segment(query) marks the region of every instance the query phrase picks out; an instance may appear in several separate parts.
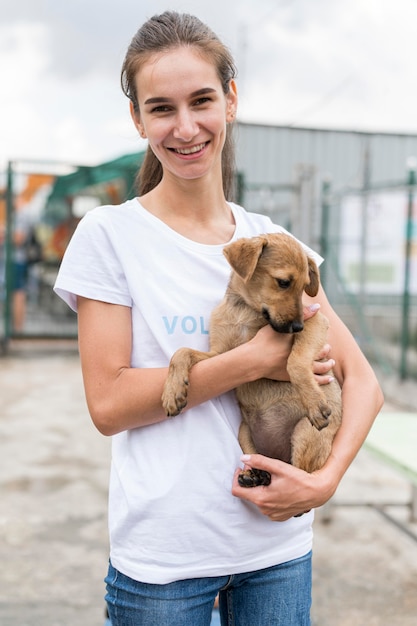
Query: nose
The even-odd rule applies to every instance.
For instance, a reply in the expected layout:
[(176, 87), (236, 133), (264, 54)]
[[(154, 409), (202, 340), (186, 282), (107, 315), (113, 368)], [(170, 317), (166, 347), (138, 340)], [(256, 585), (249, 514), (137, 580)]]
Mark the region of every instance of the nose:
[(188, 142), (192, 140), (198, 133), (199, 129), (192, 112), (188, 109), (182, 109), (178, 111), (175, 122), (175, 128), (173, 132), (174, 137), (183, 141)]
[(294, 321), (293, 321), (291, 325), (292, 331), (294, 333), (300, 332), (303, 330), (304, 326), (302, 322)]

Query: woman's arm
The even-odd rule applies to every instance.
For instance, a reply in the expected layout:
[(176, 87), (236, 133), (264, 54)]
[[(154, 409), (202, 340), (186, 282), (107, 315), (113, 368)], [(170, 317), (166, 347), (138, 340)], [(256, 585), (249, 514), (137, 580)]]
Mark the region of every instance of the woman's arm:
[(330, 306), (322, 290), (316, 299), (321, 305), (321, 311), (330, 320), (329, 341), (332, 347), (330, 356), (335, 360), (334, 372), (342, 387), (343, 417), (341, 426), (335, 438), (331, 455), (323, 468), (315, 473), (309, 474), (287, 464), (258, 455), (253, 455), (245, 460), (246, 465), (269, 471), (272, 475), (271, 486), (246, 489), (239, 486), (236, 476), (233, 487), (233, 495), (254, 502), (264, 514), (277, 521), (285, 520), (295, 515), (324, 504), (334, 493), (341, 479), (362, 445), (383, 403), (383, 395), (374, 373), (351, 334)]
[[(162, 391), (167, 374), (167, 368), (131, 368), (132, 333), (131, 308), (115, 305), (78, 297), (78, 324), (79, 346), (87, 404), (94, 423), (101, 433), (111, 435), (121, 431), (154, 423), (167, 419), (161, 404)], [(270, 377), (288, 381), (286, 364), (292, 341), (291, 335), (281, 335), (266, 326), (249, 342), (230, 351), (199, 363), (191, 369), (187, 409), (228, 391), (243, 383), (262, 377)], [(316, 363), (316, 374), (322, 374), (321, 381), (324, 385), (329, 378), (326, 374), (332, 363)], [(305, 311), (306, 319), (314, 314), (314, 309)]]

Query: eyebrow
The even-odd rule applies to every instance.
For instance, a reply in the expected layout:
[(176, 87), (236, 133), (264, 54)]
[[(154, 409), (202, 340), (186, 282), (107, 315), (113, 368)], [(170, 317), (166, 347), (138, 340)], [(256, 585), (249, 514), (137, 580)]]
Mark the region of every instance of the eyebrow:
[[(160, 103), (167, 103), (171, 102), (171, 98), (164, 97), (153, 97), (148, 99), (143, 103), (146, 105)], [(216, 92), (215, 88), (206, 87), (193, 92), (190, 95), (191, 98)]]

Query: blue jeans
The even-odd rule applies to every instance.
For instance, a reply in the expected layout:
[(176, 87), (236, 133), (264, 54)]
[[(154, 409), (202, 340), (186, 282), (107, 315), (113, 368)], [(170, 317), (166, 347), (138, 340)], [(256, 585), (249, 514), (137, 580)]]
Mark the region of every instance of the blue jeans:
[(310, 626), (311, 586), (311, 552), (305, 556), (280, 565), (248, 573), (218, 577), (200, 578), (178, 581), (163, 585), (140, 583), (122, 574), (110, 565), (106, 579), (107, 587), (106, 597), (112, 626), (209, 626), (214, 600), (219, 592), (219, 605), (222, 626)]

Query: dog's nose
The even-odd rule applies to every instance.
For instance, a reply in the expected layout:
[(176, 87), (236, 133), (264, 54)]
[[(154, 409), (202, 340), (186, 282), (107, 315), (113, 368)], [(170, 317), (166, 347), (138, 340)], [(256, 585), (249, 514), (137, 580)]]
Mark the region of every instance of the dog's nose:
[(304, 326), (302, 322), (292, 322), (291, 326), (293, 334), (294, 333), (300, 332), (303, 330)]

